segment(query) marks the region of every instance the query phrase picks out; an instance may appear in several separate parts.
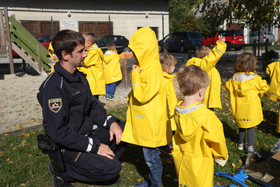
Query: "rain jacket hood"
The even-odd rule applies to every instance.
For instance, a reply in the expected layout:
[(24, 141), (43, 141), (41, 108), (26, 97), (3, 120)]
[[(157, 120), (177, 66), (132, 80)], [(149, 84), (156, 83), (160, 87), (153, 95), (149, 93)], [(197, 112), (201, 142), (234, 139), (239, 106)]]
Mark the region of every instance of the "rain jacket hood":
[(206, 108), (205, 103), (198, 102), (186, 107), (181, 106), (182, 101), (177, 104), (175, 114), (174, 115), (177, 127), (177, 131), (173, 138), (173, 156), (176, 170), (178, 177), (178, 182), (179, 186), (184, 186), (207, 187), (213, 186), (214, 160), (221, 165), (224, 166), (228, 158), (228, 154), (223, 129), (223, 125), (213, 112)]
[(132, 86), (132, 89), (128, 96), (128, 106), (126, 123), (122, 138), (122, 141), (142, 146), (154, 148), (168, 144), (171, 140), (172, 133), (170, 123), (168, 119), (168, 112), (166, 88), (164, 81), (162, 69), (159, 59), (158, 45), (155, 34), (149, 27), (145, 27), (136, 31), (131, 37), (129, 42), (129, 46), (137, 59), (139, 66), (142, 70), (136, 69), (130, 73), (130, 78)]
[(138, 30), (132, 35), (128, 46), (133, 52), (138, 61), (139, 65), (139, 67), (143, 69), (150, 68), (158, 63), (154, 63), (158, 61), (159, 61), (158, 42), (156, 39), (154, 31), (152, 30), (148, 27), (145, 27)]
[(251, 71), (247, 76), (244, 72), (240, 72), (235, 74), (230, 80), (226, 82), (226, 87), (227, 91), (230, 95), (230, 99), (233, 115), (237, 124), (241, 128), (250, 128), (255, 126), (259, 124), (263, 119), (263, 115), (261, 102), (261, 98), (264, 94), (269, 88), (266, 82), (266, 80), (262, 80), (261, 76), (258, 75)]

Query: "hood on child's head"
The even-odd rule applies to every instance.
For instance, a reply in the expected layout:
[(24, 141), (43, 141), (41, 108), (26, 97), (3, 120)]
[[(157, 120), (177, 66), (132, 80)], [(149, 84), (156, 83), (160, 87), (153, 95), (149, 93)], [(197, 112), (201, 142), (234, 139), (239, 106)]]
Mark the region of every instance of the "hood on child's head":
[(154, 63), (155, 61), (159, 61), (159, 57), (158, 42), (155, 33), (151, 28), (147, 27), (142, 27), (144, 28), (141, 28), (135, 32), (134, 32), (129, 41), (129, 45), (128, 46), (133, 52), (139, 63), (139, 67), (144, 68), (151, 65), (151, 63)]

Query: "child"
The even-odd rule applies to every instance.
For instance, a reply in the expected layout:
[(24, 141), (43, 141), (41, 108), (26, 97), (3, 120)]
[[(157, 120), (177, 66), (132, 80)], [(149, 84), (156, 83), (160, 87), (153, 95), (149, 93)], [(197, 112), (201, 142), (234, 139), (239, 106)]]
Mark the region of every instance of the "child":
[(166, 90), (161, 66), (159, 59), (158, 43), (154, 31), (148, 27), (143, 27), (135, 32), (131, 37), (129, 41), (129, 47), (132, 51), (137, 64), (133, 65), (130, 77), (132, 85), (132, 89), (128, 96), (128, 102), (127, 119), (122, 138), (123, 141), (141, 146), (146, 164), (149, 168), (149, 180), (133, 186), (160, 186), (162, 182), (161, 178), (162, 176), (162, 164), (160, 156), (160, 152), (158, 147), (168, 144), (171, 140), (172, 135), (170, 123), (167, 123), (168, 119), (168, 114)]
[(107, 46), (107, 51), (105, 52), (105, 56), (103, 64), (104, 66), (104, 73), (106, 88), (106, 99), (113, 100), (114, 100), (114, 95), (116, 84), (118, 81), (122, 80), (122, 74), (119, 61), (120, 60), (120, 56), (117, 53), (116, 49), (116, 45), (113, 43), (108, 43)]
[(191, 65), (192, 64), (200, 67), (206, 71), (210, 79), (210, 81), (209, 85), (206, 90), (204, 102), (205, 102), (208, 108), (218, 108), (222, 109), (221, 101), (220, 96), (221, 84), (221, 80), (220, 75), (218, 71), (215, 67), (215, 66), (222, 56), (226, 50), (227, 46), (225, 42), (225, 37), (219, 35), (219, 40), (218, 40), (216, 45), (212, 50), (208, 47), (204, 46), (200, 47), (196, 52), (196, 57), (194, 57), (189, 60), (188, 59), (187, 65)]
[[(271, 63), (267, 66), (266, 71), (267, 72), (271, 79), (270, 84), (270, 88), (268, 92), (266, 93), (268, 98), (272, 100), (272, 101), (276, 101), (280, 102), (280, 61), (279, 61)], [(278, 116), (276, 128), (276, 132), (280, 133), (280, 122), (279, 118), (280, 112), (280, 103), (279, 105)]]
[(228, 155), (223, 129), (223, 125), (216, 116), (213, 111), (209, 110), (203, 102), (205, 91), (209, 83), (209, 78), (206, 72), (200, 67), (193, 65), (181, 67), (176, 75), (180, 90), (183, 95), (183, 101), (181, 101), (177, 104), (175, 114), (174, 116), (177, 127), (177, 131), (173, 138), (173, 156), (177, 174), (179, 186), (198, 187), (213, 187), (214, 162), (213, 164), (214, 157), (217, 163), (223, 166), (227, 163)]
[[(172, 131), (176, 131), (176, 125), (174, 119), (174, 114), (176, 105), (178, 101), (177, 98), (174, 87), (173, 80), (175, 76), (174, 77), (173, 73), (175, 69), (175, 65), (177, 64), (177, 59), (173, 56), (167, 53), (160, 53), (160, 64), (161, 62), (164, 78), (164, 79), (167, 91), (167, 98), (169, 111), (169, 115)], [(161, 150), (166, 153), (171, 154), (172, 152), (172, 143), (171, 143), (168, 145), (160, 148), (160, 150)]]
[(87, 50), (87, 56), (84, 61), (84, 67), (81, 67), (77, 69), (87, 75), (88, 84), (89, 83), (92, 94), (93, 95), (98, 99), (99, 95), (105, 95), (105, 82), (103, 70), (103, 66), (104, 55), (102, 51), (96, 44), (96, 38), (94, 33), (89, 32), (83, 35), (85, 39), (85, 47)]
[(51, 70), (49, 74), (50, 75), (54, 70), (54, 66), (56, 62), (59, 62), (59, 60), (55, 53), (54, 52), (52, 45), (52, 42), (50, 42), (48, 50), (50, 56), (54, 61), (55, 63), (52, 65)]
[(257, 57), (250, 53), (244, 53), (238, 56), (234, 64), (234, 75), (230, 80), (226, 82), (226, 87), (227, 91), (230, 95), (230, 99), (232, 108), (233, 115), (235, 119), (236, 123), (239, 127), (239, 140), (238, 149), (243, 151), (244, 147), (244, 142), (246, 130), (248, 134), (248, 145), (247, 150), (249, 153), (254, 151), (254, 141), (255, 129), (254, 127), (261, 123), (263, 119), (263, 115), (261, 102), (261, 98), (264, 94), (269, 88), (265, 80), (262, 80), (261, 76), (257, 75), (255, 70), (257, 62)]

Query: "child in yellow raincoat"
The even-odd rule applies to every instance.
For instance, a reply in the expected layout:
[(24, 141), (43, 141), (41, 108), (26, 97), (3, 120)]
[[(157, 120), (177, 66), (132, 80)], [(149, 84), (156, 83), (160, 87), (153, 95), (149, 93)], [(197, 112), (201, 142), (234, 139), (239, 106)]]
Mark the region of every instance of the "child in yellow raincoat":
[(191, 65), (192, 64), (200, 67), (206, 71), (210, 79), (210, 81), (209, 85), (206, 90), (204, 102), (205, 102), (208, 108), (218, 108), (222, 109), (221, 101), (220, 96), (221, 84), (221, 80), (220, 75), (218, 71), (215, 67), (215, 66), (225, 52), (227, 47), (227, 45), (225, 42), (225, 37), (219, 35), (219, 41), (218, 39), (216, 46), (211, 50), (209, 47), (203, 46), (196, 50), (196, 57), (194, 57), (188, 60), (187, 65)]
[(230, 96), (230, 100), (233, 114), (235, 121), (239, 128), (239, 138), (238, 149), (243, 151), (246, 131), (247, 131), (248, 143), (247, 152), (254, 152), (254, 145), (255, 127), (261, 123), (263, 119), (263, 114), (261, 102), (261, 98), (264, 94), (269, 88), (267, 84), (266, 80), (262, 80), (262, 77), (256, 74), (256, 70), (255, 70), (257, 62), (257, 57), (250, 53), (243, 53), (238, 56), (234, 64), (234, 75), (230, 80), (226, 82), (226, 87), (227, 91)]
[(118, 81), (122, 80), (122, 74), (119, 61), (120, 60), (120, 56), (117, 53), (116, 49), (116, 45), (113, 43), (108, 43), (107, 46), (107, 50), (104, 55), (105, 56), (103, 64), (104, 66), (104, 73), (106, 88), (106, 99), (110, 100), (114, 100), (115, 99), (114, 96), (116, 84)]
[(105, 86), (105, 82), (103, 69), (103, 65), (104, 55), (101, 49), (97, 47), (95, 34), (90, 32), (83, 35), (85, 39), (85, 47), (87, 50), (87, 56), (84, 61), (84, 67), (81, 67), (77, 69), (87, 75), (88, 84), (89, 83), (92, 94), (94, 96), (98, 99), (99, 95), (105, 95), (106, 93)]
[(59, 62), (59, 60), (55, 53), (54, 52), (52, 45), (52, 42), (50, 42), (48, 50), (50, 56), (54, 61), (55, 63), (52, 65), (51, 70), (49, 74), (50, 75), (54, 70), (54, 66), (56, 62)]
[(185, 186), (190, 187), (213, 187), (214, 163), (215, 158), (216, 163), (222, 166), (226, 164), (228, 157), (228, 153), (222, 124), (213, 111), (209, 110), (203, 102), (205, 91), (209, 83), (209, 77), (203, 69), (194, 65), (187, 66), (181, 67), (177, 74), (177, 78), (181, 93), (183, 94), (183, 101), (181, 101), (177, 104), (174, 118), (177, 126), (177, 130), (173, 138), (173, 156), (178, 179), (178, 183), (179, 187)]
[(159, 59), (158, 42), (154, 31), (148, 27), (144, 27), (134, 32), (129, 41), (129, 47), (132, 51), (137, 62), (132, 68), (130, 75), (130, 79), (132, 84), (132, 89), (128, 96), (128, 107), (125, 127), (122, 138), (123, 141), (141, 146), (146, 164), (149, 168), (149, 179), (139, 184), (135, 184), (134, 186), (160, 186), (162, 182), (162, 164), (160, 156), (160, 152), (158, 147), (168, 144), (171, 140), (172, 134), (170, 124), (168, 121), (168, 111), (166, 90), (161, 65)]
[[(279, 61), (271, 63), (267, 66), (266, 71), (270, 77), (271, 79), (270, 84), (270, 88), (266, 94), (267, 94), (267, 97), (273, 101), (277, 101), (280, 102), (280, 61)], [(280, 133), (280, 122), (279, 118), (280, 114), (280, 105), (279, 103), (278, 116), (276, 128), (276, 132)]]
[[(177, 64), (177, 59), (173, 56), (168, 53), (160, 53), (160, 62), (162, 66), (164, 78), (165, 83), (167, 91), (167, 97), (169, 112), (169, 118), (171, 125), (172, 130), (175, 134), (176, 128), (176, 126), (174, 118), (174, 114), (176, 105), (178, 101), (177, 98), (174, 87), (173, 80), (175, 76), (174, 77), (173, 73), (175, 69), (175, 65)], [(171, 154), (172, 154), (172, 142), (171, 142), (166, 146), (160, 147), (160, 150), (166, 153)]]

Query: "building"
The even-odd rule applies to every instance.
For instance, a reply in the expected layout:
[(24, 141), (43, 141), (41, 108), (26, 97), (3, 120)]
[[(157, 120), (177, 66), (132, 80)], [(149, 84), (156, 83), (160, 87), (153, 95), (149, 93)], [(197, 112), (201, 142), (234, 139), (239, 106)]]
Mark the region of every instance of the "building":
[(45, 33), (55, 33), (64, 29), (71, 29), (82, 33), (89, 32), (94, 32), (99, 37), (107, 35), (122, 35), (129, 39), (134, 32), (141, 27), (148, 26), (154, 30), (158, 39), (162, 38), (169, 33), (169, 23), (168, 0), (155, 0), (151, 1), (147, 0), (136, 1), (120, 0), (95, 1), (85, 0), (78, 1), (70, 0), (51, 0), (47, 1), (25, 0), (11, 0), (7, 1), (0, 1), (0, 9), (7, 6), (9, 16), (14, 16), (31, 34), (35, 35)]

